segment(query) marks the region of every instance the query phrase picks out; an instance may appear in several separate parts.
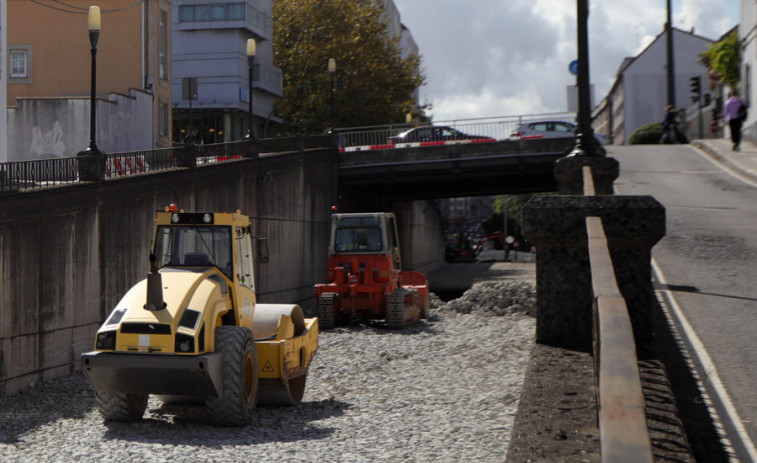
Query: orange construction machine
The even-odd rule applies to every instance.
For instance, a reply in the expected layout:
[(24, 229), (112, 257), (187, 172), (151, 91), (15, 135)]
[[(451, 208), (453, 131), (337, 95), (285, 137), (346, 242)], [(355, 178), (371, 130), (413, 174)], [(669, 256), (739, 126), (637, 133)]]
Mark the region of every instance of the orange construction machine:
[(402, 328), (422, 318), (427, 318), (429, 307), (429, 296), (428, 281), (425, 275), (418, 272), (401, 270), (400, 250), (394, 213), (355, 213), (333, 214), (329, 248), (328, 283), (315, 285), (315, 292), (317, 296), (319, 325), (321, 329), (331, 328), (351, 319), (385, 319), (390, 328)]

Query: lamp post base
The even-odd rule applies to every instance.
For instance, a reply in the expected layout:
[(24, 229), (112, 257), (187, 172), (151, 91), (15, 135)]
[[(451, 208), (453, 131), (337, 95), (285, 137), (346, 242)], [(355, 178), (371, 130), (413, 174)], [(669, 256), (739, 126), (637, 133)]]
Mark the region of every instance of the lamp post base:
[(106, 155), (96, 147), (91, 147), (77, 153), (79, 181), (101, 181), (105, 179), (106, 165)]

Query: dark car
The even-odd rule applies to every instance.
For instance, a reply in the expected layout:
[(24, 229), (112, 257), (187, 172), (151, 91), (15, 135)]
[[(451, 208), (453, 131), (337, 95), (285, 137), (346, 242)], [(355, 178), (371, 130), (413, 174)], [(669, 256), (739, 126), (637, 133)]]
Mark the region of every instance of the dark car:
[(478, 142), (491, 141), (496, 141), (493, 138), (484, 136), (466, 134), (447, 126), (423, 126), (407, 130), (395, 136), (389, 137), (388, 142), (393, 145), (402, 143), (425, 142), (442, 142), (458, 140), (474, 140)]

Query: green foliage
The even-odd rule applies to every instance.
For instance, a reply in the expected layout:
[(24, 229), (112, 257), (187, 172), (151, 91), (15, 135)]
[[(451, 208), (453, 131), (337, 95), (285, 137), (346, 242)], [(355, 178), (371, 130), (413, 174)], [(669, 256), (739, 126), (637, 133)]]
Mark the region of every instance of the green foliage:
[(741, 62), (740, 45), (738, 37), (738, 31), (735, 30), (724, 39), (710, 46), (708, 50), (700, 54), (701, 61), (710, 69), (711, 74), (718, 77), (719, 82), (726, 84), (735, 90), (738, 86), (740, 81), (740, 68)]
[(329, 59), (334, 58), (336, 62), (336, 79), (343, 81), (343, 88), (334, 91), (334, 127), (388, 124), (405, 121), (405, 115), (414, 108), (413, 91), (424, 83), (419, 56), (402, 57), (398, 38), (389, 37), (386, 23), (382, 19), (383, 3), (379, 0), (274, 0), (274, 64), (283, 70), (283, 96), (278, 103), (278, 114), (284, 121), (283, 133), (288, 134), (319, 134), (330, 127), (331, 81), (327, 68)]
[[(662, 136), (663, 132), (662, 124), (659, 122), (655, 122), (649, 124), (643, 125), (632, 132), (628, 140), (628, 145), (645, 144), (658, 144)], [(677, 143), (684, 144), (689, 142), (685, 134), (676, 127), (675, 131)]]

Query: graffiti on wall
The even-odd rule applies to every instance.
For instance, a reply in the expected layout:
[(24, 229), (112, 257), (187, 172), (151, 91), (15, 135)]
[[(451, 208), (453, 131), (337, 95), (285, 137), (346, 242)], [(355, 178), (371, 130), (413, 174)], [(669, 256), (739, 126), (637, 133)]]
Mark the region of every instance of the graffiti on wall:
[(63, 130), (60, 121), (56, 120), (53, 125), (52, 129), (44, 133), (40, 127), (36, 126), (32, 127), (32, 140), (29, 153), (38, 158), (61, 157), (66, 156), (66, 147), (63, 140), (64, 136)]

